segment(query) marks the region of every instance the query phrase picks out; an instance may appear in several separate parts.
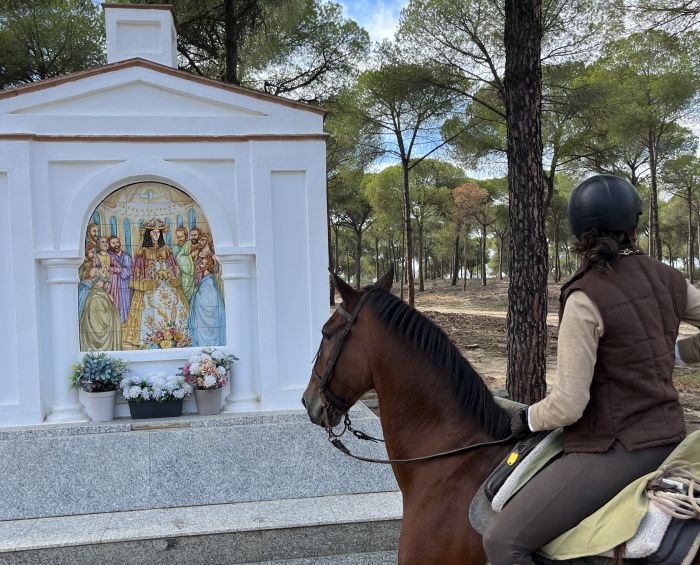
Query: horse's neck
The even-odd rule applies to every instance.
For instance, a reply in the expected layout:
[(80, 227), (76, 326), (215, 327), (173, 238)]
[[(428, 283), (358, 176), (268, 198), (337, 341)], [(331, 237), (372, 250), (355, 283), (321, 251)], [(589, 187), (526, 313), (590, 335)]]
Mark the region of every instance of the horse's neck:
[[(434, 367), (421, 353), (412, 350), (397, 339), (383, 345), (383, 350), (392, 352), (393, 359), (382, 357), (373, 369), (376, 390), (380, 406), (380, 414), (388, 455), (392, 458), (410, 458), (432, 454), (482, 442), (493, 440), (459, 405), (449, 386), (447, 376)], [(428, 476), (439, 481), (441, 473), (453, 474), (455, 468), (465, 456), (443, 458), (440, 465), (421, 463), (395, 466), (394, 470), (401, 489), (406, 494), (405, 487)]]

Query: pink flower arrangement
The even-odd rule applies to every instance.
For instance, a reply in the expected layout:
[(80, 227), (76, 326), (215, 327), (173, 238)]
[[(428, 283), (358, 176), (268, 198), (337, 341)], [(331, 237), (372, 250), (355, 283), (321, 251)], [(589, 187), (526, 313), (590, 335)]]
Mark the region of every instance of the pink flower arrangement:
[(228, 371), (232, 364), (237, 358), (232, 355), (227, 355), (215, 348), (204, 348), (200, 354), (191, 356), (183, 365), (180, 369), (180, 375), (184, 378), (185, 382), (197, 389), (214, 389), (223, 387), (229, 382), (229, 375)]

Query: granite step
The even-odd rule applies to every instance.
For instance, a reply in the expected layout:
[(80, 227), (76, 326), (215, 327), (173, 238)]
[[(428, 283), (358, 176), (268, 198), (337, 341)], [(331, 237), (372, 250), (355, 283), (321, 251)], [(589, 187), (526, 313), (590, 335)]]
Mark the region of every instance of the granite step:
[(170, 508), (6, 521), (0, 521), (0, 565), (27, 565), (43, 564), (62, 565), (171, 565), (176, 562), (191, 565), (229, 565), (250, 563), (289, 565), (382, 565), (395, 564), (402, 508), (400, 493), (385, 492), (296, 499)]
[(342, 556), (318, 557), (277, 561), (260, 562), (254, 565), (396, 565), (398, 558), (398, 551), (384, 552), (360, 553)]
[[(216, 416), (187, 416), (150, 420), (119, 419), (107, 423), (53, 424), (0, 430), (0, 521), (222, 504), (396, 491), (398, 487), (389, 467), (352, 460), (329, 445), (325, 431), (312, 424), (303, 410), (280, 412), (220, 414)], [(355, 426), (374, 436), (381, 436), (380, 420), (359, 402), (350, 412)], [(361, 442), (348, 434), (344, 439), (351, 451), (370, 457), (386, 458), (384, 444)]]

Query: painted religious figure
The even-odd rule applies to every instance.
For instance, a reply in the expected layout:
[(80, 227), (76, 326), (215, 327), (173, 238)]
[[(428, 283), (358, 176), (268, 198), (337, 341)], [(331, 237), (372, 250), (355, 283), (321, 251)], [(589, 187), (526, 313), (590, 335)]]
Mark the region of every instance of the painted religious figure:
[(110, 274), (96, 264), (98, 260), (95, 247), (91, 246), (88, 251), (88, 255), (80, 269), (79, 307), (80, 317), (80, 330), (79, 334), (81, 350), (86, 351), (109, 350), (118, 350), (122, 349), (121, 326), (118, 312), (109, 293), (110, 281)]
[(192, 298), (187, 326), (192, 339), (192, 346), (204, 346), (212, 344), (225, 342), (225, 326), (224, 305), (222, 296), (214, 274), (216, 265), (212, 254), (201, 256), (197, 259), (197, 271), (199, 282)]
[(81, 350), (157, 349), (180, 347), (225, 345), (225, 310), (221, 268), (215, 253), (214, 243), (206, 216), (192, 198), (177, 188), (158, 182), (140, 182), (125, 186), (108, 195), (91, 214), (85, 234), (85, 261), (79, 271), (78, 300)]
[(136, 348), (151, 348), (170, 347), (174, 340), (178, 348), (190, 345), (191, 341), (185, 330), (189, 309), (187, 299), (182, 291), (180, 271), (171, 248), (166, 245), (164, 235), (168, 228), (164, 221), (154, 218), (143, 224), (142, 228), (143, 234), (142, 246), (135, 256), (129, 285), (134, 290), (129, 316), (124, 325), (124, 342)]
[(111, 285), (111, 289), (110, 293), (119, 311), (121, 323), (125, 322), (128, 316), (130, 310), (132, 295), (132, 291), (130, 287), (130, 280), (132, 268), (132, 258), (127, 252), (122, 250), (120, 238), (116, 236), (108, 237), (109, 253), (113, 258), (118, 267), (113, 273), (110, 281)]
[[(173, 250), (181, 275), (181, 283), (183, 292), (189, 303), (191, 299), (194, 291), (194, 264), (191, 252), (192, 241), (188, 239), (188, 233), (186, 227), (178, 227), (176, 230), (176, 239), (177, 243), (173, 246)], [(193, 231), (198, 230), (195, 227)]]

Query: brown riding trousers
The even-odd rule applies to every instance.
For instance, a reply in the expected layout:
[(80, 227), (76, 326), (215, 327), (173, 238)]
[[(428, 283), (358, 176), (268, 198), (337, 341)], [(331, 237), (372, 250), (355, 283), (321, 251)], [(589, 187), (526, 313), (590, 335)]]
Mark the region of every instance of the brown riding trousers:
[(657, 469), (676, 446), (670, 445), (627, 452), (618, 440), (608, 451), (601, 453), (573, 453), (565, 454), (545, 468), (514, 496), (490, 525), (483, 538), (484, 547), (491, 565), (528, 565), (533, 563), (531, 553), (574, 526), (601, 507), (632, 481)]

